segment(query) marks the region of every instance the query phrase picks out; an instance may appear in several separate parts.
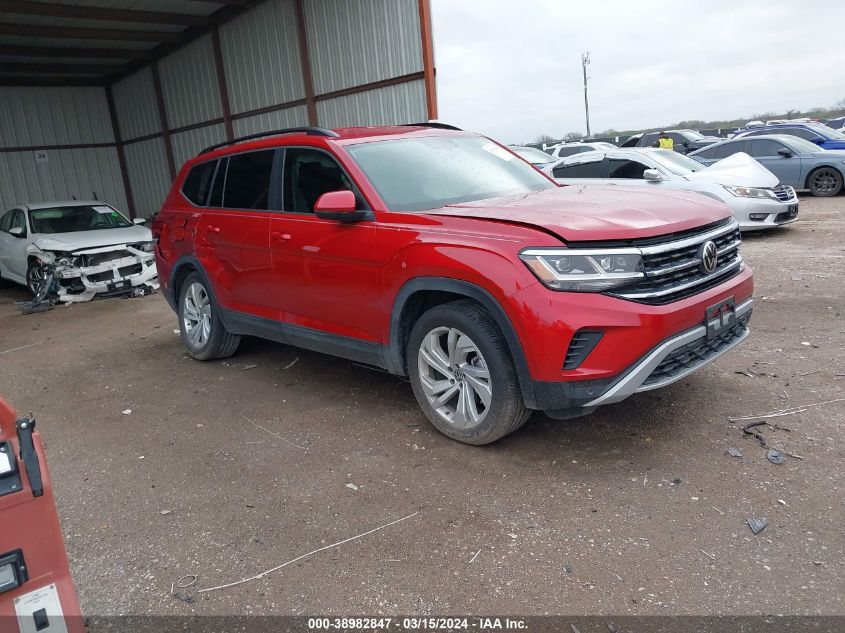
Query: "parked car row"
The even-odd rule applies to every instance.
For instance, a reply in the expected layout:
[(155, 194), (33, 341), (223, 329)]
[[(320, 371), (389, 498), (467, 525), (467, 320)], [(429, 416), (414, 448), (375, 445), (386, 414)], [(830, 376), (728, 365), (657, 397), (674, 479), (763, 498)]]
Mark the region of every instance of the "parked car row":
[(725, 140), (693, 153), (689, 156), (707, 166), (741, 152), (751, 156), (777, 177), (780, 183), (802, 190), (809, 190), (813, 195), (825, 197), (834, 196), (841, 193), (845, 179), (845, 150), (823, 150), (816, 144), (793, 135), (779, 134), (745, 135)]

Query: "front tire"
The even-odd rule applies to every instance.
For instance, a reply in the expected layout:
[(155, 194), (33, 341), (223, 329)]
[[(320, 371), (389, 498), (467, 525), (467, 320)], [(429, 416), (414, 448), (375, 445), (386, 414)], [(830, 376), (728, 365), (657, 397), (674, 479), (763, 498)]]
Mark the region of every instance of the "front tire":
[(225, 327), (220, 317), (220, 308), (215, 302), (205, 279), (199, 273), (193, 272), (182, 283), (178, 308), (178, 313), (181, 337), (186, 349), (193, 358), (200, 360), (210, 360), (228, 357), (235, 353), (240, 342), (240, 336), (230, 333)]
[(459, 301), (436, 306), (422, 315), (412, 328), (407, 349), (408, 372), (414, 393), (427, 418), (444, 435), (464, 443), (479, 445), (491, 443), (515, 431), (527, 421), (531, 412), (525, 407), (510, 352), (496, 324), (480, 306), (471, 302)]
[(26, 275), (26, 285), (33, 297), (37, 296), (39, 287), (43, 276), (43, 272), (40, 264), (34, 259), (30, 259), (28, 263)]
[(842, 189), (843, 185), (843, 177), (841, 172), (834, 168), (830, 167), (821, 167), (811, 172), (808, 178), (808, 187), (810, 191), (814, 196), (823, 197), (832, 197), (838, 195)]

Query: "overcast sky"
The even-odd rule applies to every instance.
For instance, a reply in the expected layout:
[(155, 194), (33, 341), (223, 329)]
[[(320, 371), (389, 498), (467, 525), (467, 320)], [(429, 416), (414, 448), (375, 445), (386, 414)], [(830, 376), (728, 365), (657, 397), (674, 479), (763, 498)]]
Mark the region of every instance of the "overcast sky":
[(690, 119), (729, 119), (753, 114), (832, 105), (845, 98), (845, 1), (773, 0), (759, 2), (616, 0), (432, 0), (439, 119), (510, 142), (533, 141), (540, 133), (559, 137), (570, 131), (585, 132), (581, 52), (590, 50), (592, 62), (588, 69), (592, 133), (611, 128), (622, 130), (652, 127)]

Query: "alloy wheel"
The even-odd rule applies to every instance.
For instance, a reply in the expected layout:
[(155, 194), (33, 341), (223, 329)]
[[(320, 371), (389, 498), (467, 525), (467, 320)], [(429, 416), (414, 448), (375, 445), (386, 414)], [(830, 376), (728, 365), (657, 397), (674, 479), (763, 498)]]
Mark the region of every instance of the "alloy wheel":
[(30, 290), (33, 294), (37, 293), (42, 279), (42, 269), (38, 266), (31, 266), (27, 273), (27, 278), (28, 286)]
[(811, 185), (814, 192), (821, 194), (830, 194), (835, 191), (839, 183), (839, 174), (828, 168), (822, 168), (813, 173), (811, 181)]
[(465, 334), (456, 328), (439, 327), (432, 330), (423, 338), (418, 354), (419, 377), (422, 389), (430, 405), (443, 420), (458, 428), (471, 429), (480, 424), (488, 414), (492, 399), (492, 384), (487, 364), (477, 345)]
[(201, 283), (194, 282), (188, 288), (185, 295), (183, 305), (183, 322), (184, 330), (188, 338), (195, 347), (202, 347), (207, 342), (210, 336), (212, 309), (209, 294)]

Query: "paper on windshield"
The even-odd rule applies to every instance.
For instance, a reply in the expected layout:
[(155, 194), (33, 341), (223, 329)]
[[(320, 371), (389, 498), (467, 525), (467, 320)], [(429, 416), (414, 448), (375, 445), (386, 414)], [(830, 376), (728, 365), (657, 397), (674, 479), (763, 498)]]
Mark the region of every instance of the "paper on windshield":
[(505, 161), (509, 161), (514, 160), (515, 156), (509, 152), (493, 142), (489, 142), (482, 146), (482, 149)]
[(97, 212), (101, 214), (109, 215), (116, 212), (115, 211), (115, 210), (108, 206), (93, 206), (92, 208)]
[(688, 180), (706, 181), (729, 186), (756, 187), (776, 187), (779, 182), (778, 178), (752, 157), (743, 152), (739, 152), (717, 162), (702, 170), (690, 173), (685, 176)]

